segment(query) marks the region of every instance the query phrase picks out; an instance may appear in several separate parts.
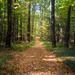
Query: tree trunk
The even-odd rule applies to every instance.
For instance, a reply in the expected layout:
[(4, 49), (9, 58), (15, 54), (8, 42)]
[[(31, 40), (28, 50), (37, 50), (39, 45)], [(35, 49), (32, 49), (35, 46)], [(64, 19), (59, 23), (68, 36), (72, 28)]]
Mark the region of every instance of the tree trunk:
[(65, 32), (65, 47), (69, 48), (67, 47), (69, 47), (69, 43), (70, 31), (70, 18), (71, 10), (71, 6), (69, 6), (68, 9), (67, 22)]
[(4, 1), (4, 30), (3, 34), (4, 32), (3, 39), (4, 43), (6, 40), (6, 30), (7, 22), (5, 20), (6, 18), (7, 20), (6, 13), (7, 12), (6, 7), (7, 5), (6, 0)]
[(22, 18), (20, 18), (20, 41), (22, 41)]
[(16, 20), (15, 22), (16, 18), (15, 16), (16, 16), (14, 12), (13, 19), (12, 30), (12, 42), (16, 41), (15, 40), (15, 28)]
[(18, 24), (19, 26), (18, 21), (18, 14), (17, 17), (17, 21), (16, 32), (16, 41), (18, 41)]
[(33, 35), (34, 23), (35, 11), (35, 3), (33, 2), (32, 14), (32, 35)]
[(74, 47), (75, 45), (75, 32), (74, 34)]
[(56, 43), (55, 36), (55, 10), (54, 6), (55, 4), (55, 0), (51, 0), (51, 16), (50, 14), (51, 18), (51, 33), (52, 43), (52, 47), (56, 47)]
[(1, 25), (2, 21), (1, 10), (1, 1), (0, 3), (0, 46), (1, 44), (2, 38), (1, 27), (2, 23)]
[(3, 43), (3, 20), (1, 19), (3, 19), (1, 7), (2, 3), (0, 1), (0, 44)]
[(11, 0), (7, 0), (7, 1), (8, 13), (7, 11), (8, 15), (8, 27), (6, 39), (6, 45), (7, 47), (11, 47), (11, 34), (12, 28), (12, 24), (11, 11)]
[(28, 21), (27, 32), (27, 39), (30, 43), (30, 13), (31, 3), (29, 3), (29, 11), (28, 15), (29, 13)]
[(62, 31), (63, 33), (62, 29), (63, 31), (61, 24), (59, 22), (59, 32), (60, 30), (59, 37), (60, 37), (59, 42), (61, 44), (63, 40), (63, 36)]
[[(42, 8), (43, 10), (42, 6), (42, 2), (40, 2), (40, 27), (43, 26), (42, 25), (43, 15), (42, 11), (43, 12)], [(40, 28), (40, 36), (41, 40), (43, 36), (42, 33), (42, 29)]]
[[(16, 36), (16, 22), (17, 24), (16, 19), (17, 19), (16, 16), (15, 12), (13, 12), (13, 18), (12, 29), (12, 42), (15, 42)], [(16, 3), (16, 0), (13, 1)], [(16, 10), (14, 9), (13, 9), (14, 11)], [(14, 6), (15, 8), (15, 5)]]
[(59, 42), (59, 37), (60, 33), (59, 35), (60, 31), (60, 27), (58, 23), (57, 30), (58, 28), (57, 38), (57, 42)]

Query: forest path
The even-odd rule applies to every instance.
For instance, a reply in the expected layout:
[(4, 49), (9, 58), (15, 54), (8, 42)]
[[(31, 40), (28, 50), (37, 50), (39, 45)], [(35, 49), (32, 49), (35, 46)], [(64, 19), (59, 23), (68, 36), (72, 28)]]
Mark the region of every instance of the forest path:
[(39, 39), (37, 36), (35, 45), (30, 48), (26, 51), (25, 51), (20, 54), (19, 61), (16, 66), (19, 68), (15, 71), (15, 75), (73, 75), (73, 74), (68, 72), (69, 70), (68, 71), (64, 70), (63, 71), (62, 65), (57, 62), (58, 61), (55, 55), (56, 54), (52, 54), (54, 53), (48, 51), (42, 46), (42, 42), (41, 42), (37, 39)]

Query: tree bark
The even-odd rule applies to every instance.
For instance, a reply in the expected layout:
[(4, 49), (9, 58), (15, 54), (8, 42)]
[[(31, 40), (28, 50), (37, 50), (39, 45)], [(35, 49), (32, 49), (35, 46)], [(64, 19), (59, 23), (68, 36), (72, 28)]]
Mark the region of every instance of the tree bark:
[(20, 41), (22, 41), (22, 18), (20, 18)]
[(3, 36), (3, 40), (5, 43), (6, 39), (6, 31), (7, 21), (6, 23), (5, 19), (7, 19), (6, 12), (7, 12), (6, 7), (7, 5), (6, 0), (4, 0), (4, 25), (3, 29), (4, 28), (3, 32), (4, 30), (3, 34), (4, 32)]
[(13, 16), (13, 20), (12, 29), (12, 42), (16, 41), (15, 40), (15, 28), (16, 20), (15, 22), (16, 18), (15, 16), (16, 16), (14, 12)]
[(8, 15), (8, 27), (6, 39), (6, 45), (7, 47), (11, 47), (11, 37), (12, 25), (12, 20), (11, 16), (12, 18), (11, 13), (11, 0), (7, 0), (7, 1), (8, 13), (7, 11)]
[(67, 21), (65, 32), (65, 47), (68, 48), (69, 47), (69, 43), (70, 31), (70, 20), (71, 10), (71, 6), (68, 7), (68, 8)]
[(32, 14), (32, 36), (33, 34), (34, 24), (35, 12), (35, 3), (33, 2)]
[(29, 13), (28, 21), (27, 32), (27, 39), (30, 43), (30, 13), (31, 3), (29, 3), (29, 11), (28, 15)]
[(52, 47), (56, 47), (56, 43), (55, 36), (55, 9), (54, 4), (55, 6), (55, 0), (51, 0), (51, 16), (50, 14), (51, 18), (51, 31), (50, 29), (51, 33), (52, 45)]
[(74, 34), (74, 47), (75, 45), (75, 32)]
[(19, 26), (18, 19), (18, 14), (17, 17), (17, 21), (16, 32), (16, 41), (18, 41), (18, 24)]
[(57, 37), (57, 42), (59, 42), (59, 37), (60, 33), (59, 35), (60, 31), (60, 27), (58, 23), (57, 30), (58, 30)]
[[(16, 24), (18, 23), (16, 21), (17, 17), (16, 19), (16, 14), (17, 13), (13, 12), (13, 18), (12, 29), (12, 41), (13, 43), (16, 39)], [(13, 1), (16, 3), (16, 0)], [(14, 9), (13, 9), (14, 11), (16, 10)], [(14, 6), (15, 8), (15, 5)]]
[(2, 23), (1, 25), (2, 20), (1, 11), (1, 1), (0, 3), (0, 46), (1, 44), (2, 38), (1, 27)]

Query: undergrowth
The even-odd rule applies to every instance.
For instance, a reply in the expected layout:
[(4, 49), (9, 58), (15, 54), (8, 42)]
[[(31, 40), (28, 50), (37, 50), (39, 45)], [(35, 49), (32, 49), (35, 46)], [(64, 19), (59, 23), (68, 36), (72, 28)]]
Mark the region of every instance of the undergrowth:
[(23, 42), (20, 44), (12, 44), (11, 46), (14, 50), (21, 51), (22, 51), (23, 47), (25, 49), (29, 48), (35, 44), (35, 41), (36, 40), (32, 41), (29, 43)]
[[(23, 42), (19, 44), (13, 44), (12, 43), (11, 48), (9, 48), (1, 47), (0, 50), (1, 54), (0, 52), (0, 75), (2, 75), (4, 71), (3, 72), (3, 68), (6, 64), (6, 59), (7, 61), (10, 57), (11, 60), (11, 56), (12, 56), (16, 55), (12, 53), (18, 52), (17, 53), (20, 51), (26, 50), (35, 44), (35, 40), (34, 40), (29, 43)], [(9, 53), (9, 54), (8, 55), (8, 53)], [(9, 67), (8, 66), (8, 68), (9, 68)]]
[(5, 65), (6, 61), (7, 60), (12, 56), (9, 54), (1, 54), (0, 57), (0, 75), (2, 75), (2, 71), (3, 73), (2, 69), (2, 65), (6, 66)]
[(48, 41), (43, 41), (43, 47), (44, 45), (46, 49), (50, 51), (53, 51), (55, 53), (58, 58), (65, 59), (64, 61), (75, 73), (75, 49), (71, 48), (66, 49), (64, 46), (58, 43), (56, 44), (56, 48), (53, 48), (51, 47), (52, 43)]
[(35, 44), (35, 40), (31, 42), (24, 46), (24, 48), (29, 48)]

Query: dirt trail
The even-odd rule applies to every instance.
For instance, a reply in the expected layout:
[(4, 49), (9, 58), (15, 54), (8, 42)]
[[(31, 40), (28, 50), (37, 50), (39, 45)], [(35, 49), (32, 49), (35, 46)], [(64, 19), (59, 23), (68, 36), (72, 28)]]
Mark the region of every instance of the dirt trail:
[(37, 36), (35, 45), (30, 48), (26, 51), (22, 52), (19, 58), (19, 61), (17, 65), (15, 65), (19, 68), (15, 71), (15, 75), (75, 75), (70, 72), (68, 71), (70, 70), (66, 71), (68, 70), (63, 70), (63, 65), (62, 67), (63, 64), (59, 62), (58, 63), (56, 57), (52, 52), (48, 52), (42, 45), (42, 41), (41, 43), (38, 39), (39, 39)]

